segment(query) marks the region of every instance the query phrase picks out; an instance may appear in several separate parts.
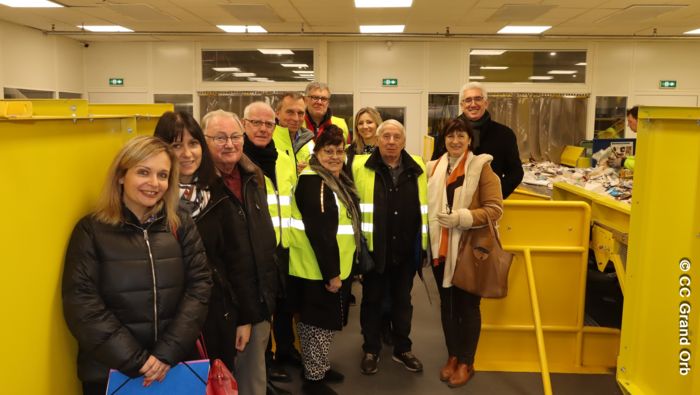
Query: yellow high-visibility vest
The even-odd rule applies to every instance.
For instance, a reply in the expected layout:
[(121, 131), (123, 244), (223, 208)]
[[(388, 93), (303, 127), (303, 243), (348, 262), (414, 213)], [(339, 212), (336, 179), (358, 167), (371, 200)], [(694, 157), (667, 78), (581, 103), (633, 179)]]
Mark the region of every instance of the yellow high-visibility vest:
[[(356, 187), (360, 196), (360, 209), (362, 217), (362, 231), (367, 240), (369, 250), (374, 251), (373, 245), (374, 225), (373, 219), (374, 205), (375, 171), (364, 166), (371, 154), (355, 155), (352, 167), (353, 175)], [(422, 249), (426, 250), (428, 247), (428, 210), (427, 187), (427, 178), (425, 165), (420, 156), (411, 155), (412, 159), (418, 164), (423, 171), (417, 179), (421, 217), (421, 241)]]
[(296, 181), (296, 167), (292, 158), (282, 151), (277, 148), (278, 156), (275, 165), (275, 173), (277, 181), (277, 187), (269, 177), (265, 176), (265, 183), (267, 195), (267, 201), (270, 214), (275, 232), (277, 244), (285, 248), (289, 248), (289, 226), (291, 218), (291, 195), (293, 186)]

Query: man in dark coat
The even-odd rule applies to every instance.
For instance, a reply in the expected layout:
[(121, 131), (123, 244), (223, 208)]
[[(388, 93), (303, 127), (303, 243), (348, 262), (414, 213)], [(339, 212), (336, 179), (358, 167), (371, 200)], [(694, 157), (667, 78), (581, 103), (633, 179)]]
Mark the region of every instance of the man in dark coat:
[(235, 289), (249, 291), (242, 294), (240, 302), (240, 324), (253, 324), (248, 345), (236, 356), (236, 376), (241, 394), (262, 395), (266, 392), (265, 350), (269, 339), (271, 315), (274, 311), (279, 288), (279, 277), (275, 254), (276, 239), (267, 204), (267, 197), (263, 172), (243, 152), (244, 131), (239, 119), (234, 113), (218, 110), (203, 116), (202, 125), (211, 155), (215, 165), (237, 210), (238, 216), (232, 219), (238, 237), (230, 242), (235, 244), (239, 250), (239, 259), (244, 260), (253, 267), (251, 279), (237, 276), (229, 280)]
[[(493, 170), (501, 179), (501, 184), (503, 199), (507, 198), (521, 182), (524, 174), (518, 148), (517, 139), (512, 129), (492, 120), (488, 110), (488, 95), (482, 84), (475, 82), (471, 82), (464, 85), (460, 91), (460, 104), (462, 112), (459, 116), (468, 122), (474, 132), (474, 138), (472, 142), (472, 150), (475, 155), (486, 153), (494, 156), (491, 165)], [(432, 158), (433, 160), (439, 158), (445, 151), (444, 141), (437, 140)]]

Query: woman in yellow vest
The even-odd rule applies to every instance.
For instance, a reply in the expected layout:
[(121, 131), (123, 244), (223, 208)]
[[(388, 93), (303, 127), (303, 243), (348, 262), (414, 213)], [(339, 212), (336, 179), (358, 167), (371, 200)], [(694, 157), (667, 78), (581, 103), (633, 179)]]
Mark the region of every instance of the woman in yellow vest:
[(350, 178), (342, 171), (345, 158), (343, 134), (339, 128), (332, 126), (317, 138), (314, 152), (309, 161), (310, 166), (301, 173), (292, 198), (292, 215), (290, 231), (290, 285), (289, 295), (300, 315), (297, 330), (300, 338), (304, 373), (303, 390), (308, 394), (336, 394), (326, 383), (343, 381), (344, 375), (331, 369), (328, 357), (334, 332), (343, 329), (343, 313), (347, 306), (350, 281), (348, 281), (356, 248), (360, 246), (360, 231), (359, 198)]
[(452, 387), (458, 387), (466, 384), (474, 374), (474, 359), (481, 329), (480, 297), (453, 286), (452, 282), (462, 234), (488, 225), (488, 216), (495, 222), (501, 217), (503, 210), (500, 179), (491, 168), (492, 156), (487, 154), (474, 155), (471, 150), (473, 135), (470, 125), (464, 120), (457, 118), (449, 122), (443, 133), (447, 152), (438, 159), (427, 163), (428, 183), (428, 213), (433, 269), (441, 301), (441, 318), (448, 354), (447, 362), (440, 371), (440, 379)]

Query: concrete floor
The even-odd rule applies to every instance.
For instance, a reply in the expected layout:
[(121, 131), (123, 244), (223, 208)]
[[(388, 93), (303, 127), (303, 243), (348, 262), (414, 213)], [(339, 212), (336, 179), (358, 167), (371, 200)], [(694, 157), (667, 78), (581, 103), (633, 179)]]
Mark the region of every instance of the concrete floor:
[[(424, 363), (424, 371), (420, 373), (412, 373), (391, 359), (391, 348), (383, 348), (380, 358), (379, 372), (372, 376), (361, 375), (359, 366), (363, 354), (361, 349), (362, 339), (359, 322), (359, 304), (361, 297), (361, 285), (355, 284), (353, 288), (358, 304), (351, 307), (348, 327), (336, 334), (331, 349), (331, 366), (345, 375), (345, 382), (331, 385), (340, 395), (361, 394), (399, 394), (403, 395), (424, 394), (487, 394), (510, 395), (534, 395), (543, 393), (541, 375), (537, 373), (482, 372), (478, 370), (478, 359), (475, 364), (477, 374), (466, 386), (452, 390), (438, 379), (439, 370), (447, 357), (439, 318), (439, 299), (432, 274), (426, 269), (425, 277), (433, 304), (429, 304), (425, 288), (417, 276), (413, 290), (414, 311), (412, 332), (413, 352)], [(621, 395), (613, 374), (601, 375), (551, 374), (553, 394), (574, 395), (594, 394), (599, 395)], [(286, 367), (294, 379), (293, 383), (279, 383), (279, 387), (286, 389), (295, 394), (301, 394), (300, 368)]]

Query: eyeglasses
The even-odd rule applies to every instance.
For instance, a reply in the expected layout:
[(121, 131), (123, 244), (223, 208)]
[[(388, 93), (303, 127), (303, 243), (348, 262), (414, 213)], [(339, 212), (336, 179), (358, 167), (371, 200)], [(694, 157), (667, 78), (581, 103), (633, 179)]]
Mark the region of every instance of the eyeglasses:
[(337, 149), (331, 148), (325, 148), (321, 150), (325, 155), (330, 157), (334, 156), (341, 157), (345, 156), (345, 150), (341, 148)]
[(329, 101), (329, 97), (321, 96), (307, 96), (310, 100), (325, 103)]
[(462, 103), (465, 104), (471, 104), (472, 102), (476, 103), (480, 103), (483, 102), (484, 98), (485, 97), (480, 96), (476, 96), (474, 97), (467, 97), (462, 100)]
[(267, 127), (268, 128), (273, 128), (277, 125), (274, 122), (257, 120), (246, 119), (244, 120), (250, 123), (254, 126), (256, 127), (260, 127), (263, 125)]
[(240, 143), (243, 139), (243, 134), (234, 134), (227, 136), (223, 134), (218, 135), (214, 136), (205, 135), (205, 137), (209, 138), (213, 141), (216, 146), (225, 146), (227, 142), (230, 138), (232, 144)]

